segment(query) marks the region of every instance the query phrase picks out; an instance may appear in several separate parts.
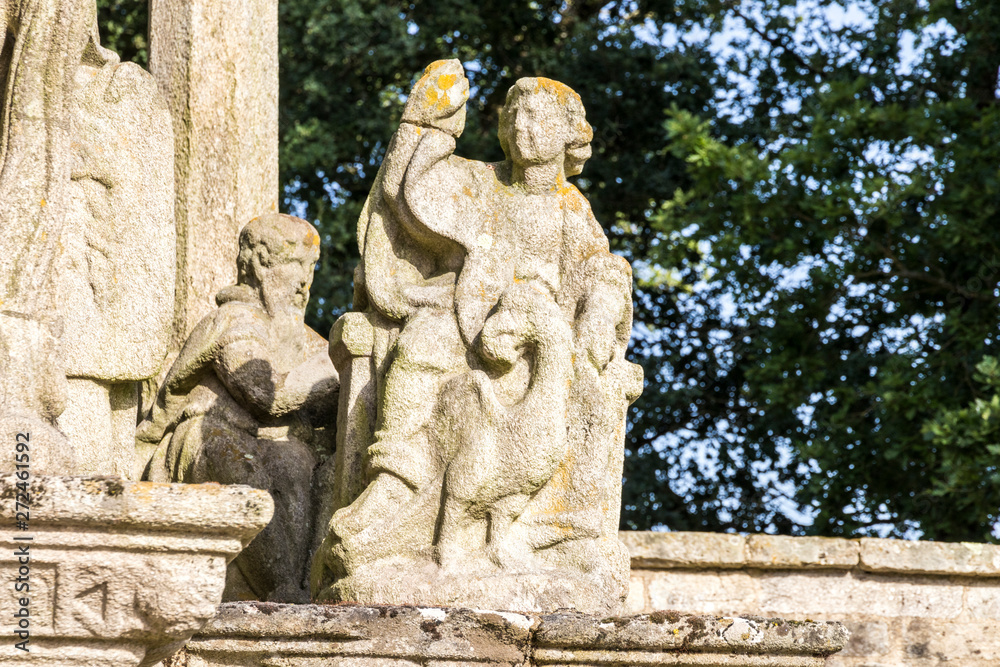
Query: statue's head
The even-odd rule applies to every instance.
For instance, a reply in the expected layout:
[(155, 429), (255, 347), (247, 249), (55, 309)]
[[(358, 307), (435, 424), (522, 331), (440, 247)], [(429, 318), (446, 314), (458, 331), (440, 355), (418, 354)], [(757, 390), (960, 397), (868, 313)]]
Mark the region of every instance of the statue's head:
[(251, 220), (241, 231), (239, 239), (239, 254), (237, 259), (238, 283), (258, 290), (268, 311), (277, 308), (292, 309), (304, 312), (307, 303), (315, 265), (319, 257), (320, 239), (314, 227), (303, 219), (284, 214), (267, 214)]
[(519, 79), (510, 89), (500, 114), (499, 139), (505, 154), (515, 164), (525, 165), (542, 164), (558, 159), (563, 159), (566, 176), (578, 175), (591, 154), (590, 143), (593, 137), (592, 128), (586, 120), (584, 107), (578, 94), (562, 83), (541, 77)]

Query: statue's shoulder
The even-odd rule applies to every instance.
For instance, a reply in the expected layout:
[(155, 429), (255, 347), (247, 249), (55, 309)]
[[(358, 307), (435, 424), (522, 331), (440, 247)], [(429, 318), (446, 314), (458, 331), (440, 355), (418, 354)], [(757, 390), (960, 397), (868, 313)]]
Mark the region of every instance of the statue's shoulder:
[(189, 337), (186, 346), (190, 344), (194, 348), (221, 348), (238, 341), (253, 339), (258, 340), (267, 338), (267, 314), (258, 302), (254, 299), (240, 286), (232, 286), (221, 291), (217, 297), (218, 308), (203, 318), (194, 329)]
[(187, 337), (164, 382), (170, 393), (176, 394), (184, 393), (190, 389), (192, 378), (201, 378), (225, 346), (242, 338), (251, 330), (246, 324), (249, 320), (248, 313), (234, 302), (222, 305), (201, 319), (195, 326)]
[(257, 304), (234, 302), (220, 306), (216, 314), (217, 321), (216, 326), (220, 336), (220, 345), (224, 346), (240, 341), (265, 342), (268, 336), (268, 316), (262, 307)]
[(581, 243), (587, 248), (586, 254), (601, 249), (608, 251), (608, 242), (604, 230), (594, 215), (588, 199), (574, 184), (566, 182), (559, 190), (564, 216), (564, 237), (575, 243)]
[[(110, 118), (127, 123), (116, 127), (119, 132), (123, 131), (130, 135), (154, 134), (145, 140), (163, 142), (164, 138), (172, 140), (172, 127), (168, 105), (153, 76), (137, 64), (130, 62), (119, 62), (115, 56), (101, 65), (85, 64), (78, 66), (75, 75), (78, 86), (76, 101), (80, 114), (99, 118)], [(167, 137), (161, 136), (169, 130)]]

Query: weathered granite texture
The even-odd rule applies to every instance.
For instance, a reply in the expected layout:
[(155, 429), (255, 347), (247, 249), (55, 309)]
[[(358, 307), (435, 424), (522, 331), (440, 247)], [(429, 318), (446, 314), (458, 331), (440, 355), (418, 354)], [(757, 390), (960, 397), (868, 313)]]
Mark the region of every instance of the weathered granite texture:
[(820, 618), (842, 622), (852, 633), (843, 651), (826, 659), (826, 667), (916, 667), (945, 664), (979, 667), (1000, 665), (1000, 546), (969, 543), (944, 543), (873, 539), (842, 539), (699, 533), (620, 533), (632, 556), (632, 583), (626, 609), (631, 614), (673, 607), (700, 614), (753, 614), (803, 620)]
[(324, 427), (335, 424), (338, 380), (324, 339), (303, 323), (319, 247), (319, 235), (308, 222), (288, 215), (270, 214), (253, 219), (240, 233), (237, 283), (218, 292), (218, 308), (199, 322), (168, 372), (147, 418), (140, 424), (136, 437), (136, 451), (147, 459), (143, 479), (166, 482), (244, 484), (270, 491), (275, 500), (275, 519), (232, 564), (227, 599), (257, 599), (291, 602), (309, 601), (305, 568), (312, 544), (313, 515), (312, 478), (318, 451), (331, 450)]
[(579, 173), (590, 154), (591, 133), (579, 96), (563, 84), (546, 79), (521, 79), (510, 90), (500, 118), (499, 137), (508, 159), (491, 165), (454, 156), (455, 138), (463, 131), (469, 84), (458, 60), (432, 63), (412, 91), (359, 223), (358, 240), (363, 259), (355, 275), (356, 311), (339, 320), (330, 336), (331, 355), (343, 380), (335, 474), (325, 470), (330, 499), (322, 514), (328, 533), (314, 560), (312, 586), (319, 599), (471, 606), (525, 610), (552, 610), (562, 607), (604, 613), (618, 609), (627, 585), (628, 558), (617, 537), (626, 408), (642, 389), (641, 369), (623, 358), (631, 330), (631, 272), (628, 263), (609, 252), (608, 243), (584, 196), (565, 178)]
[(568, 612), (542, 616), (478, 610), (399, 606), (357, 606), (279, 605), (264, 603), (229, 603), (222, 606), (219, 614), (176, 656), (165, 663), (165, 667), (236, 667), (264, 665), (303, 667), (324, 664), (349, 664), (358, 667), (459, 667), (481, 665), (521, 667), (548, 665), (622, 665), (820, 667), (824, 657), (842, 647), (847, 632), (838, 623), (788, 623), (777, 619), (693, 616), (670, 611), (631, 617), (596, 617)]
[(172, 351), (175, 355), (197, 323), (214, 309), (216, 292), (235, 281), (236, 240), (242, 225), (255, 216), (277, 211), (279, 194), (278, 161), (278, 4), (276, 0), (156, 0), (150, 3), (150, 68), (169, 106), (175, 132), (176, 154), (177, 293), (172, 313), (175, 319)]
[[(152, 665), (176, 651), (214, 615), (222, 595), (226, 565), (270, 520), (273, 504), (266, 493), (244, 487), (135, 483), (107, 477), (33, 477), (20, 488), (15, 474), (0, 476), (0, 576), (4, 582), (0, 613), (5, 620), (5, 640), (0, 653), (0, 665), (52, 667), (123, 667)], [(27, 530), (15, 530), (16, 500), (31, 506)], [(13, 634), (21, 608), (28, 609), (27, 638)], [(14, 648), (14, 643), (26, 639), (28, 652)], [(19, 576), (27, 586), (14, 591)]]
[[(17, 433), (30, 432), (34, 441), (32, 467), (39, 474), (58, 474), (79, 469), (79, 461), (74, 448), (68, 445), (65, 435), (55, 426), (57, 418), (65, 409), (67, 381), (58, 356), (59, 344), (46, 324), (22, 313), (3, 311), (0, 315), (0, 442), (16, 443)], [(13, 471), (16, 463), (12, 444), (11, 455), (0, 459), (0, 470)]]
[[(0, 21), (6, 44), (0, 53), (1, 110), (0, 121), (0, 303), (7, 325), (18, 319), (26, 321), (2, 332), (0, 364), (0, 421), (13, 420), (11, 428), (43, 429), (55, 448), (73, 448), (65, 457), (55, 452), (50, 459), (68, 467), (51, 472), (92, 472), (131, 475), (139, 383), (159, 371), (170, 333), (174, 284), (173, 143), (169, 115), (151, 77), (134, 64), (122, 62), (98, 43), (95, 0), (7, 0)], [(39, 374), (8, 372), (14, 356), (39, 360)]]

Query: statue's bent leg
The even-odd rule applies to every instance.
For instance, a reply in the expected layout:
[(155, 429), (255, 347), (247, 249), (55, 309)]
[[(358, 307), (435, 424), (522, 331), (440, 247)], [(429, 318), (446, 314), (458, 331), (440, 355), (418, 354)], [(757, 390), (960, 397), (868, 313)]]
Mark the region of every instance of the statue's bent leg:
[(490, 508), (490, 529), (488, 549), (489, 557), (496, 565), (508, 569), (530, 569), (535, 561), (534, 552), (530, 545), (512, 530), (512, 526), (524, 510), (530, 499), (530, 495), (523, 493), (515, 493), (500, 499)]
[(203, 453), (207, 479), (198, 481), (213, 481), (225, 484), (244, 484), (269, 491), (274, 501), (275, 508), (273, 520), (240, 554), (234, 561), (250, 587), (260, 600), (282, 602), (308, 602), (309, 596), (305, 578), (312, 528), (311, 475), (316, 462), (315, 455), (308, 446), (293, 438), (279, 441), (256, 438), (215, 420), (205, 419), (203, 423)]
[(375, 435), (375, 441), (368, 449), (368, 469), (374, 478), (363, 493), (348, 507), (337, 512), (333, 521), (334, 532), (344, 540), (355, 536), (363, 540), (362, 531), (376, 541), (381, 528), (399, 525), (401, 512), (440, 477), (442, 458), (435, 445), (428, 437), (425, 427), (432, 417), (444, 379), (451, 373), (464, 368), (465, 350), (453, 315), (446, 311), (425, 310), (414, 317), (403, 329), (398, 339), (380, 398), (379, 421), (380, 428)]
[(466, 369), (465, 352), (453, 313), (447, 311), (425, 310), (414, 317), (402, 330), (395, 346), (395, 354), (385, 380), (379, 413), (379, 430), (376, 434), (376, 441), (405, 442), (428, 423), (438, 399), (444, 377), (448, 374)]
[(469, 570), (470, 566), (470, 558), (474, 558), (482, 554), (486, 544), (489, 527), (482, 512), (477, 514), (471, 504), (449, 494), (446, 487), (440, 523), (440, 531), (436, 548), (437, 561), (443, 569)]

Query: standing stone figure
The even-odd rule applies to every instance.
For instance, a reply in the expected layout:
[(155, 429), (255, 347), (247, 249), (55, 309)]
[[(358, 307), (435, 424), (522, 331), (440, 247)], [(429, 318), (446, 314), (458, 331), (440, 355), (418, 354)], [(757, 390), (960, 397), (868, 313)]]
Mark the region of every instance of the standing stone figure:
[(307, 602), (306, 569), (313, 524), (311, 484), (317, 449), (325, 449), (322, 426), (336, 418), (337, 374), (329, 358), (327, 341), (303, 323), (320, 241), (315, 229), (305, 221), (288, 215), (270, 214), (253, 219), (240, 233), (236, 284), (221, 290), (216, 297), (218, 308), (197, 324), (167, 374), (151, 411), (137, 432), (137, 450), (149, 458), (143, 478), (163, 482), (245, 484), (271, 492), (275, 504), (274, 519), (230, 565), (225, 597), (288, 602)]
[(626, 408), (642, 389), (641, 369), (623, 359), (631, 328), (631, 271), (626, 261), (614, 255), (584, 196), (565, 178), (579, 173), (590, 154), (591, 131), (579, 96), (565, 85), (543, 78), (522, 78), (510, 90), (500, 117), (499, 138), (508, 159), (491, 165), (454, 156), (455, 140), (463, 131), (469, 86), (459, 61), (440, 61), (429, 66), (413, 90), (360, 220), (358, 234), (362, 260), (355, 275), (355, 312), (344, 315), (331, 332), (331, 354), (343, 381), (332, 497), (320, 517), (327, 534), (312, 563), (312, 591), (319, 599), (474, 606), (537, 611), (569, 606), (587, 612), (612, 611), (620, 605), (627, 587), (628, 555), (617, 539)]
[[(0, 17), (3, 39), (0, 61), (0, 291), (0, 417), (7, 442), (10, 429), (34, 431), (39, 449), (45, 447), (53, 466), (32, 469), (37, 473), (100, 473), (132, 476), (139, 384), (157, 373), (165, 355), (173, 313), (175, 233), (173, 223), (173, 143), (170, 116), (150, 74), (99, 46), (95, 0), (4, 0)], [(24, 373), (25, 360), (34, 360), (36, 371)]]

